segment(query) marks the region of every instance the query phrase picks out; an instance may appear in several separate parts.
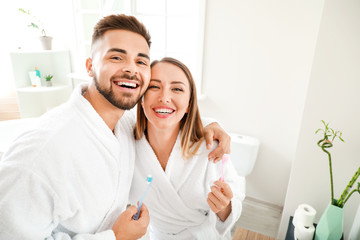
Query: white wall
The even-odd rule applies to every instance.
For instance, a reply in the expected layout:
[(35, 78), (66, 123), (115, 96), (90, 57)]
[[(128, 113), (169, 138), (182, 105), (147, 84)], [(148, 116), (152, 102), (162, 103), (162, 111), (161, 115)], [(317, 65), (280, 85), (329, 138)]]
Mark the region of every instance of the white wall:
[(294, 158), (299, 131), (315, 46), (324, 0), (287, 1), (283, 0), (276, 0), (272, 1), (264, 0), (241, 1), (237, 0), (209, 0), (207, 3), (204, 56), (203, 91), (207, 97), (200, 105), (202, 115), (214, 117), (220, 121), (228, 131), (241, 133), (259, 138), (261, 143), (258, 159), (253, 172), (247, 179), (247, 195), (259, 199), (282, 206), (284, 203), (291, 165)]
[(360, 203), (359, 205), (356, 214), (356, 215), (353, 222), (349, 236), (349, 239), (352, 240), (360, 239)]
[(76, 47), (75, 42), (75, 34), (73, 18), (72, 4), (72, 0), (65, 0), (61, 1), (51, 0), (16, 0), (14, 1), (8, 1), (0, 7), (0, 25), (2, 34), (0, 40), (0, 61), (2, 68), (7, 69), (6, 71), (2, 71), (2, 76), (0, 80), (0, 95), (9, 92), (14, 91), (15, 86), (14, 85), (13, 75), (9, 52), (11, 51), (15, 51), (19, 48), (26, 50), (35, 50), (42, 49), (37, 38), (41, 34), (35, 29), (26, 26), (30, 23), (24, 14), (20, 13), (17, 9), (21, 8), (28, 9), (35, 16), (43, 22), (47, 35), (52, 36), (53, 38), (53, 49), (69, 49), (74, 51)]
[[(317, 211), (317, 216), (315, 220), (317, 222), (330, 200), (330, 191), (329, 170), (327, 157), (316, 144), (321, 136), (315, 136), (314, 131), (321, 126), (320, 119), (330, 121), (332, 127), (342, 131), (345, 144), (339, 141), (335, 142), (335, 146), (331, 149), (333, 162), (334, 186), (335, 198), (339, 197), (352, 176), (358, 168), (360, 160), (358, 152), (359, 148), (360, 122), (360, 27), (360, 2), (356, 0), (341, 1), (327, 0), (324, 7), (315, 54), (300, 131), (295, 160), (292, 166), (291, 175), (288, 188), (279, 235), (279, 239), (284, 239), (289, 218), (294, 213), (297, 206), (302, 203), (311, 204)], [(357, 207), (360, 202), (360, 196), (356, 192), (345, 205), (344, 212), (344, 231), (345, 239), (348, 239), (349, 234)]]

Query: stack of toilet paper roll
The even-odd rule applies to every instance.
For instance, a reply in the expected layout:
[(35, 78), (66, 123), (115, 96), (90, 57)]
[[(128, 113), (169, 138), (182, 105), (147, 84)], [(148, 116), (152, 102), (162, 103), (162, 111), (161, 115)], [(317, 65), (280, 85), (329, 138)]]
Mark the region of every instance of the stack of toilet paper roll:
[(316, 211), (314, 208), (309, 205), (305, 204), (300, 204), (296, 210), (294, 216), (293, 220), (293, 224), (295, 228), (294, 233), (295, 240), (312, 240), (314, 235), (315, 229), (313, 224), (315, 219)]

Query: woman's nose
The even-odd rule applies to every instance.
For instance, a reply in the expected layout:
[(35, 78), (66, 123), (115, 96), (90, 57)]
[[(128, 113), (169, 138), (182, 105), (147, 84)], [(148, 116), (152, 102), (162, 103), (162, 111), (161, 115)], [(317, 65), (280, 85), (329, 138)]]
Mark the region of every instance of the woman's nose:
[(162, 91), (160, 96), (159, 101), (165, 103), (169, 103), (171, 102), (171, 98), (169, 93), (167, 93), (169, 92), (165, 90), (163, 91)]

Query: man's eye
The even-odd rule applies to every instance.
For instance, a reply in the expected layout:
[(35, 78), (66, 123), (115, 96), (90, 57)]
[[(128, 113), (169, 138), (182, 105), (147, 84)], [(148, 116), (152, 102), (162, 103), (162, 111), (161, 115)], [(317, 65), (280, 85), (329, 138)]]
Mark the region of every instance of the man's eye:
[(139, 61), (137, 63), (142, 65), (146, 65), (148, 64), (144, 61)]
[(116, 60), (121, 60), (121, 58), (116, 56), (115, 57), (111, 57), (111, 59)]

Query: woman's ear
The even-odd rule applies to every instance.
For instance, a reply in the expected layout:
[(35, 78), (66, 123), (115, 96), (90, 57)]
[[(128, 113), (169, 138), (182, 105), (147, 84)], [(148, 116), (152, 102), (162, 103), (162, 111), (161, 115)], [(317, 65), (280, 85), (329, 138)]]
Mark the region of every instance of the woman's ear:
[(144, 96), (142, 96), (141, 101), (141, 105), (143, 109), (144, 107)]
[(92, 68), (92, 60), (91, 58), (87, 58), (86, 61), (86, 66), (87, 72), (90, 77), (93, 77), (94, 75)]

